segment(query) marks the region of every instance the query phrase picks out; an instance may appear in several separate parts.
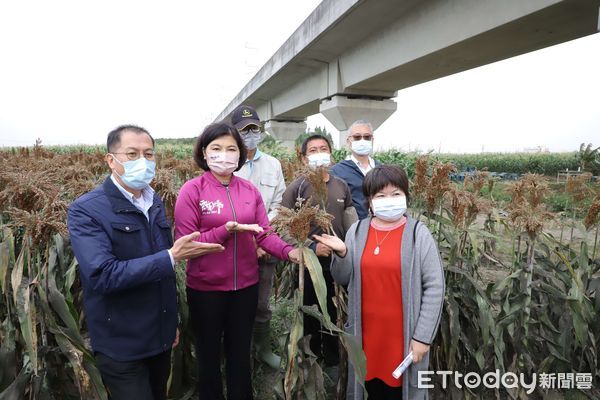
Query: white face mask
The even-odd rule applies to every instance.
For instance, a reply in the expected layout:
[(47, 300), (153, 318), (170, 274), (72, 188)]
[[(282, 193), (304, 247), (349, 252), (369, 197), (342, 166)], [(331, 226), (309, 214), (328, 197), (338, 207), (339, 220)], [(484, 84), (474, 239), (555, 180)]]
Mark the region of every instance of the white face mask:
[(220, 175), (229, 175), (233, 173), (237, 168), (239, 163), (239, 153), (227, 152), (213, 152), (209, 153), (206, 153), (206, 159), (208, 167), (214, 172)]
[(367, 155), (371, 153), (372, 149), (372, 141), (362, 139), (360, 140), (351, 142), (351, 148), (353, 152), (359, 155)]
[(406, 196), (394, 196), (392, 197), (377, 198), (372, 200), (372, 209), (375, 216), (385, 221), (389, 222), (393, 222), (397, 221), (405, 214), (407, 207)]
[(329, 166), (331, 162), (331, 155), (328, 153), (315, 153), (308, 156), (308, 163), (309, 167), (314, 168), (320, 167), (323, 166)]

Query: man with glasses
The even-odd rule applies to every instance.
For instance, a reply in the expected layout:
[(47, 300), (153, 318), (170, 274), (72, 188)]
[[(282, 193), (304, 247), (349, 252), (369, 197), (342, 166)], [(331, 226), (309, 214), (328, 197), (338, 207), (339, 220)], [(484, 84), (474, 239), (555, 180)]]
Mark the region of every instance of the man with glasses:
[(371, 124), (365, 120), (357, 120), (349, 127), (349, 135), (346, 142), (351, 153), (349, 157), (335, 165), (331, 169), (331, 174), (345, 181), (348, 185), (351, 192), (353, 204), (357, 212), (359, 220), (368, 217), (368, 210), (366, 205), (362, 187), (365, 175), (375, 166), (380, 163), (369, 156), (373, 149), (373, 130)]
[(68, 226), (73, 249), (78, 262), (83, 291), (83, 299), (87, 325), (97, 365), (112, 400), (166, 400), (167, 380), (169, 376), (171, 347), (177, 345), (177, 307), (175, 273), (174, 267), (178, 261), (224, 250), (220, 244), (198, 243), (199, 232), (195, 232), (173, 242), (170, 224), (167, 219), (162, 201), (149, 185), (155, 174), (155, 161), (154, 140), (145, 129), (132, 125), (123, 125), (108, 134), (106, 162), (113, 173), (102, 184), (73, 202), (68, 211)]
[[(270, 220), (274, 218), (281, 203), (283, 194), (286, 188), (281, 165), (277, 159), (259, 150), (258, 146), (266, 134), (262, 131), (259, 117), (255, 109), (246, 105), (241, 105), (232, 112), (232, 123), (239, 131), (247, 149), (247, 159), (245, 165), (234, 174), (248, 180), (256, 186), (259, 190)], [(281, 358), (272, 352), (270, 337), (270, 323), (272, 314), (269, 305), (269, 301), (272, 285), (274, 267), (276, 260), (271, 258), (263, 249), (257, 246), (257, 256), (259, 260), (259, 300), (255, 320), (253, 337), (257, 358), (274, 369), (279, 369)]]

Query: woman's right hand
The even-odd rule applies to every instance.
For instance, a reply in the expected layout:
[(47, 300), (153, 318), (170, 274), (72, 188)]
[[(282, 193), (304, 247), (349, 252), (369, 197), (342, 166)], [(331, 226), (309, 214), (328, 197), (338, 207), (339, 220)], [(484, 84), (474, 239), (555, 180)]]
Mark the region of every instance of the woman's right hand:
[(313, 235), (313, 239), (327, 247), (336, 252), (337, 255), (343, 258), (346, 255), (347, 249), (344, 242), (338, 237), (326, 234), (320, 235)]
[(239, 224), (238, 222), (234, 221), (230, 221), (225, 224), (225, 226), (228, 232), (248, 232), (261, 233), (263, 232), (263, 228), (257, 224)]

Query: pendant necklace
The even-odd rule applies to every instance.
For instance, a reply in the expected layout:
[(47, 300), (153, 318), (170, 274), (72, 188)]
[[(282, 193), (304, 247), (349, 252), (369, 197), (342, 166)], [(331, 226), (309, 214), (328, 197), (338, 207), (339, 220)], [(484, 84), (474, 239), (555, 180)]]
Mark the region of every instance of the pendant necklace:
[(377, 256), (380, 252), (380, 246), (383, 242), (393, 230), (388, 231), (387, 233), (381, 241), (379, 241), (377, 231), (377, 229), (374, 229), (375, 234), (376, 238), (376, 246), (374, 250), (373, 254)]

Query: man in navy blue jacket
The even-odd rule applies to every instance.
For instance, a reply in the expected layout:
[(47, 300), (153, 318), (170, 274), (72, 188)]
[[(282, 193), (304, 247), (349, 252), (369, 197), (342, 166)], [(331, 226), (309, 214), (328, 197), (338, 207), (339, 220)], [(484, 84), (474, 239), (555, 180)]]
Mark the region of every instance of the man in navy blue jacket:
[(198, 232), (185, 236), (173, 243), (171, 227), (166, 217), (163, 203), (149, 185), (154, 176), (155, 166), (154, 140), (145, 129), (132, 125), (123, 125), (108, 134), (106, 162), (113, 172), (103, 183), (71, 204), (68, 211), (68, 225), (73, 249), (79, 265), (87, 325), (97, 364), (112, 400), (162, 400), (166, 398), (166, 385), (170, 370), (170, 349), (177, 344), (177, 305), (174, 267), (179, 260), (197, 257), (210, 252), (222, 251), (222, 245), (197, 242)]
[(345, 181), (349, 187), (351, 192), (353, 205), (357, 212), (359, 220), (368, 217), (368, 209), (366, 205), (362, 187), (365, 175), (375, 166), (381, 163), (370, 157), (373, 147), (373, 130), (371, 125), (368, 121), (362, 120), (357, 120), (349, 127), (349, 135), (346, 142), (352, 154), (346, 159), (333, 166), (330, 170), (331, 174)]

